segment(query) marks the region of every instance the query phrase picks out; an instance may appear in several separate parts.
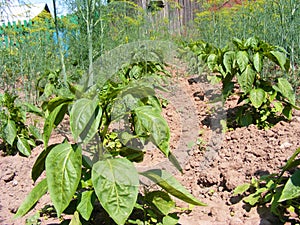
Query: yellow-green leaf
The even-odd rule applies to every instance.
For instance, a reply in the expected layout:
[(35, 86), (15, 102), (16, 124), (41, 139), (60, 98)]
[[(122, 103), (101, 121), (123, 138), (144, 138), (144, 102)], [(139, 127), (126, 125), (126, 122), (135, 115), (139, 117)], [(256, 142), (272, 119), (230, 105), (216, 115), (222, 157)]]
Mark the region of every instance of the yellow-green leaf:
[(12, 146), (16, 137), (17, 133), (17, 130), (15, 122), (12, 120), (8, 120), (6, 126), (4, 128), (4, 138), (7, 143)]
[(70, 113), (70, 126), (72, 134), (76, 142), (80, 138), (79, 142), (80, 141), (86, 143), (88, 142), (94, 137), (98, 130), (102, 114), (102, 110), (101, 109), (98, 105), (98, 101), (96, 100), (89, 99), (83, 98), (84, 99), (80, 99), (75, 102)]
[(48, 188), (46, 179), (43, 179), (42, 181), (35, 186), (27, 196), (19, 208), (17, 212), (14, 217), (14, 219), (16, 219), (23, 216), (29, 211), (32, 209), (32, 208), (43, 195), (46, 194)]
[(64, 210), (66, 209), (70, 202), (77, 189), (80, 179), (81, 175), (82, 157), (82, 152), (80, 147), (76, 145), (72, 145), (68, 143), (64, 143), (56, 146), (51, 150), (46, 159), (46, 171), (48, 187), (51, 199), (53, 203), (59, 217)]
[(278, 78), (278, 87), (280, 92), (284, 97), (288, 99), (291, 104), (295, 105), (296, 100), (295, 93), (291, 85), (288, 81), (287, 79), (283, 78)]
[(96, 198), (94, 191), (85, 191), (81, 193), (80, 197), (80, 201), (77, 207), (77, 210), (83, 218), (87, 221), (89, 220), (92, 213), (94, 207), (93, 205)]
[(255, 69), (257, 73), (260, 73), (262, 69), (263, 59), (262, 55), (258, 52), (256, 52), (253, 56), (253, 64)]
[(170, 130), (168, 125), (165, 119), (164, 119), (159, 111), (150, 106), (141, 106), (143, 107), (139, 107), (134, 110), (136, 116), (134, 118), (134, 123), (135, 131), (138, 135), (142, 135), (146, 133), (148, 133), (152, 142), (167, 156), (169, 155)]
[(154, 169), (153, 170), (149, 170), (141, 173), (140, 174), (148, 178), (161, 187), (169, 193), (175, 197), (176, 197), (186, 202), (194, 205), (205, 206), (206, 206), (206, 204), (200, 201), (187, 191), (171, 174), (164, 170)]
[(133, 163), (125, 158), (113, 158), (99, 161), (93, 165), (92, 172), (92, 180), (95, 190), (97, 196), (102, 206), (114, 221), (118, 224), (124, 224), (130, 215), (133, 209), (137, 199), (138, 193), (139, 180), (138, 173)]
[(47, 147), (53, 128), (59, 124), (62, 120), (67, 110), (67, 103), (63, 103), (59, 105), (49, 114), (49, 115), (46, 119), (44, 125), (44, 134), (43, 132), (44, 145)]
[(70, 225), (82, 225), (81, 221), (80, 220), (79, 213), (76, 211), (75, 211), (73, 216), (69, 224)]
[(17, 139), (17, 145), (18, 151), (19, 151), (24, 155), (28, 157), (31, 153), (31, 148), (28, 142), (25, 138), (21, 137), (18, 136)]
[(255, 108), (259, 108), (264, 102), (266, 100), (266, 96), (267, 96), (265, 91), (263, 89), (259, 88), (257, 89), (253, 89), (250, 91), (250, 95), (249, 97), (251, 102)]
[(249, 57), (247, 52), (245, 51), (238, 51), (236, 55), (236, 57), (237, 63), (239, 67), (241, 72), (243, 72), (246, 68), (249, 63)]
[(297, 198), (300, 196), (300, 170), (298, 170), (290, 177), (285, 185), (281, 195), (278, 201), (281, 202), (292, 199)]
[(238, 82), (240, 85), (242, 90), (247, 93), (252, 89), (253, 84), (255, 80), (255, 72), (250, 65), (247, 65), (246, 68), (243, 73), (238, 76)]

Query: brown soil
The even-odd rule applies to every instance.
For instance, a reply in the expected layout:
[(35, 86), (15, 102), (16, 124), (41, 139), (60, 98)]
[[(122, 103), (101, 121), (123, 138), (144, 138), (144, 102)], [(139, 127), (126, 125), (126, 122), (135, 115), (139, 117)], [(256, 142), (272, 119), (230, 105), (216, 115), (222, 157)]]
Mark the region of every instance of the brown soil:
[[(184, 170), (183, 175), (176, 173), (176, 177), (180, 180), (182, 184), (190, 190), (193, 195), (209, 205), (205, 207), (195, 207), (192, 212), (181, 215), (180, 224), (187, 225), (216, 225), (220, 224), (237, 225), (242, 224), (263, 225), (280, 224), (276, 218), (269, 213), (268, 209), (262, 208), (249, 209), (239, 199), (232, 196), (233, 189), (238, 185), (250, 180), (253, 176), (258, 177), (264, 174), (278, 172), (280, 168), (292, 154), (296, 148), (300, 147), (300, 112), (295, 112), (292, 121), (279, 123), (269, 130), (260, 130), (254, 126), (240, 128), (222, 133), (222, 127), (218, 126), (218, 120), (226, 118), (226, 111), (217, 104), (208, 103), (212, 96), (218, 96), (218, 87), (213, 87), (199, 77), (175, 78), (169, 87), (173, 88), (171, 93), (163, 94), (170, 104), (164, 110), (164, 114), (170, 125), (172, 136), (171, 148), (181, 163)], [(32, 155), (28, 158), (17, 156), (0, 156), (0, 224), (25, 224), (25, 218), (14, 220), (12, 218), (18, 207), (33, 187), (33, 183), (30, 177), (31, 169), (37, 157), (42, 150), (42, 145), (33, 150)], [(138, 166), (141, 170), (153, 167), (168, 168), (175, 173), (170, 164), (155, 151), (148, 150), (146, 163)], [(42, 198), (29, 215), (33, 215), (38, 210), (50, 203), (48, 195)], [(60, 222), (54, 218), (44, 217), (41, 224), (52, 224)], [(59, 142), (64, 138), (61, 134), (52, 137), (51, 142)], [(234, 98), (228, 103), (227, 108), (235, 105), (236, 99)], [(178, 202), (182, 207), (187, 205)]]

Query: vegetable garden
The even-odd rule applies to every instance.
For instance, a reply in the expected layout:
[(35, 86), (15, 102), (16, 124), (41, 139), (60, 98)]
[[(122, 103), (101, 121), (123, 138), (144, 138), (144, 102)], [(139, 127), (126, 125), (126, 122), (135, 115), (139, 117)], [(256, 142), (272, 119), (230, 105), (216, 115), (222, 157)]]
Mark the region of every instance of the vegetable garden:
[[(182, 27), (183, 32), (173, 32), (168, 22), (155, 19), (162, 9), (146, 10), (132, 2), (114, 1), (105, 4), (95, 1), (67, 1), (67, 6), (72, 13), (66, 16), (53, 18), (43, 15), (27, 23), (3, 25), (0, 29), (3, 41), (0, 51), (1, 57), (0, 104), (1, 178), (4, 193), (0, 203), (0, 210), (6, 213), (0, 219), (1, 223), (47, 224), (51, 221), (63, 224), (230, 224), (282, 224), (299, 222), (299, 200), (300, 194), (299, 161), (300, 145), (298, 138), (300, 131), (299, 96), (299, 65), (300, 45), (298, 0), (283, 1), (268, 1), (243, 2), (232, 7), (222, 7), (222, 1), (200, 3), (201, 9), (195, 15), (194, 20)], [(26, 185), (26, 192), (15, 202), (19, 204), (7, 212), (7, 199), (11, 186), (13, 193)], [(19, 159), (21, 166), (12, 167)], [(30, 164), (24, 172), (24, 162)], [(220, 210), (221, 219), (215, 210)]]

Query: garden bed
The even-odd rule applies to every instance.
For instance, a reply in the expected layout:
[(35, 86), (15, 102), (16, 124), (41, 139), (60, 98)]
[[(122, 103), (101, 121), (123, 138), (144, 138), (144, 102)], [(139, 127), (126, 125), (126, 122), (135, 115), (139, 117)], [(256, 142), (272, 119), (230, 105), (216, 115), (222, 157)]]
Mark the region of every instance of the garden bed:
[[(221, 127), (215, 127), (212, 121), (217, 116), (213, 113), (221, 112), (213, 109), (208, 102), (209, 98), (207, 94), (211, 93), (208, 89), (209, 85), (203, 80), (198, 77), (180, 77), (175, 79), (173, 93), (164, 97), (168, 99), (169, 104), (164, 110), (164, 115), (170, 125), (172, 137), (171, 148), (179, 158), (183, 168), (183, 174), (176, 173), (176, 176), (181, 182), (194, 196), (209, 205), (205, 207), (194, 207), (191, 212), (187, 211), (182, 213), (180, 223), (184, 225), (209, 224), (213, 225), (222, 224), (251, 224), (255, 225), (262, 224), (280, 224), (276, 217), (272, 216), (267, 208), (249, 208), (237, 197), (233, 196), (232, 192), (237, 185), (250, 181), (253, 176), (257, 177), (279, 171), (286, 161), (300, 145), (300, 113), (295, 111), (292, 121), (288, 122), (281, 121), (269, 130), (260, 130), (253, 125), (233, 130), (227, 130), (223, 135)], [(0, 224), (25, 224), (25, 217), (14, 221), (12, 218), (18, 207), (33, 187), (33, 182), (31, 178), (31, 169), (37, 157), (42, 150), (42, 146), (38, 146), (27, 159), (18, 155), (12, 156), (0, 155), (0, 187), (1, 191), (0, 200)], [(151, 150), (151, 154), (147, 154), (147, 164), (140, 166), (145, 167), (166, 166), (164, 160)], [(48, 194), (42, 198), (29, 215), (33, 214), (50, 203)], [(61, 222), (48, 216), (41, 218), (41, 224), (54, 224)], [(64, 137), (55, 133), (50, 140), (50, 143), (61, 142)], [(227, 103), (227, 107), (234, 107), (236, 100), (234, 98)], [(188, 207), (183, 202), (177, 202), (181, 207)]]

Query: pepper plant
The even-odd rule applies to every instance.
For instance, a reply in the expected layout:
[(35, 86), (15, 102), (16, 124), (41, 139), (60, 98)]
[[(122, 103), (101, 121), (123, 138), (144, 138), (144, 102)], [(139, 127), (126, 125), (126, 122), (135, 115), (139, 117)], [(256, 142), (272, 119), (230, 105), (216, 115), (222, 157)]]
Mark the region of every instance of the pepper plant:
[(13, 94), (7, 91), (3, 94), (0, 94), (0, 110), (1, 108), (0, 117), (0, 137), (5, 145), (5, 149), (6, 153), (10, 154), (14, 154), (20, 152), (24, 156), (29, 156), (31, 153), (31, 149), (36, 146), (36, 141), (42, 139), (39, 130), (35, 126), (26, 124), (26, 113), (29, 111), (33, 112), (39, 116), (43, 116), (43, 113), (36, 107), (28, 103), (21, 104), (16, 102), (18, 96)]
[[(208, 75), (208, 79), (213, 83), (222, 83), (222, 93), (224, 101), (233, 94), (239, 94), (239, 102), (238, 110), (236, 114), (236, 123), (241, 126), (246, 126), (253, 123), (265, 128), (271, 126), (276, 119), (283, 117), (290, 120), (292, 116), (292, 108), (297, 108), (295, 105), (295, 94), (293, 89), (285, 75), (289, 73), (290, 63), (287, 52), (283, 48), (271, 45), (255, 37), (252, 37), (246, 40), (241, 40), (236, 38), (232, 40), (233, 45), (222, 48), (218, 48), (208, 43), (200, 41), (191, 44), (187, 47), (195, 53), (196, 57), (194, 64), (197, 66), (205, 64), (212, 73)], [(266, 69), (270, 63), (278, 74), (267, 74), (272, 72)], [(239, 89), (238, 93), (235, 92), (235, 83)]]
[[(133, 63), (120, 71), (116, 79), (111, 79), (103, 84), (96, 84), (83, 91), (81, 86), (69, 85), (69, 94), (62, 95), (52, 98), (43, 105), (47, 116), (45, 121), (43, 137), (45, 148), (36, 161), (32, 171), (32, 179), (36, 182), (45, 169), (47, 178), (40, 180), (27, 197), (16, 213), (15, 218), (24, 216), (45, 193), (49, 192), (58, 217), (67, 209), (73, 213), (72, 224), (81, 224), (80, 221), (93, 221), (92, 213), (95, 207), (99, 203), (116, 224), (125, 224), (135, 209), (144, 212), (144, 219), (151, 217), (149, 224), (176, 224), (172, 215), (175, 205), (174, 201), (170, 198), (170, 194), (193, 205), (206, 205), (192, 196), (168, 171), (157, 169), (148, 170), (138, 173), (134, 163), (142, 162), (145, 153), (144, 146), (151, 141), (177, 168), (181, 169), (177, 161), (169, 148), (170, 136), (170, 131), (167, 123), (161, 114), (162, 108), (159, 100), (156, 96), (154, 87), (159, 84), (152, 80), (161, 80), (163, 70), (158, 74), (150, 72), (141, 77), (140, 69), (137, 69), (138, 63)], [(72, 140), (66, 140), (61, 143), (49, 145), (49, 141), (52, 131), (62, 120), (68, 113), (70, 120), (70, 130), (72, 134)], [(139, 175), (148, 178), (161, 187), (161, 191), (141, 193), (139, 199)], [(157, 68), (157, 64), (149, 62), (148, 66)], [(156, 216), (149, 216), (149, 212), (157, 212)], [(115, 123), (122, 124), (119, 128), (114, 127)], [(146, 203), (152, 204), (145, 208)], [(143, 64), (143, 70), (147, 64)], [(139, 71), (135, 77), (135, 71)], [(135, 219), (130, 217), (131, 222)], [(148, 68), (147, 71), (153, 71)]]
[(300, 178), (299, 180), (300, 171), (296, 168), (300, 165), (300, 161), (297, 157), (300, 152), (300, 148), (298, 148), (282, 168), (280, 172), (267, 175), (263, 176), (258, 179), (253, 178), (251, 183), (246, 183), (238, 186), (234, 191), (233, 195), (242, 195), (244, 202), (248, 204), (252, 207), (259, 205), (270, 205), (270, 211), (275, 215), (283, 222), (289, 221), (289, 216), (295, 213), (299, 218), (299, 214), (300, 186)]

